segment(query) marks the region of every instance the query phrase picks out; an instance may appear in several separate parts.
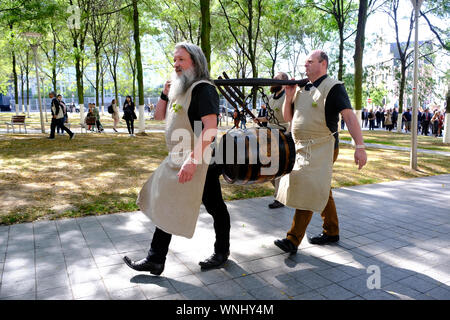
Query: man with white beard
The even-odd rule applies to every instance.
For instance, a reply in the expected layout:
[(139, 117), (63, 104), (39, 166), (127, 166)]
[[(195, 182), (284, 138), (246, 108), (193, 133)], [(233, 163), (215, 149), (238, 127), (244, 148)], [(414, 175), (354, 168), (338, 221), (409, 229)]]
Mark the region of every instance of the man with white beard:
[(220, 167), (214, 163), (210, 164), (212, 150), (211, 145), (216, 138), (219, 109), (219, 97), (215, 88), (210, 79), (206, 59), (202, 51), (198, 46), (184, 42), (176, 45), (174, 55), (174, 73), (170, 81), (166, 82), (164, 89), (156, 106), (155, 119), (160, 120), (166, 119), (166, 142), (169, 154), (144, 185), (139, 195), (137, 202), (142, 212), (148, 216), (156, 226), (147, 257), (137, 261), (133, 261), (125, 255), (124, 262), (134, 270), (146, 271), (159, 276), (163, 271), (172, 235), (176, 235), (191, 238), (194, 232), (202, 201), (207, 211), (214, 219), (215, 241), (213, 255), (199, 263), (202, 269), (208, 269), (220, 267), (228, 260), (229, 251), (230, 215), (223, 200), (219, 178), (221, 172)]

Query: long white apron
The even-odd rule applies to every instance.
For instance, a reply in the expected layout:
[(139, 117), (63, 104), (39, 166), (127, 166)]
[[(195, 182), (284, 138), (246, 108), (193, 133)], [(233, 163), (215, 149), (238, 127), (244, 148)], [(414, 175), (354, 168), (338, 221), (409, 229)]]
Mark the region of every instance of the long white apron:
[(294, 166), (291, 173), (282, 177), (280, 183), (276, 199), (287, 206), (298, 209), (320, 212), (324, 209), (327, 203), (331, 186), (333, 157), (335, 139), (326, 124), (325, 115), (325, 103), (327, 95), (331, 88), (339, 82), (327, 76), (317, 88), (313, 87), (308, 91), (301, 89), (297, 91), (294, 103), (294, 111), (293, 118), (291, 122), (291, 130), (294, 141), (296, 145), (296, 157)]
[(192, 180), (183, 184), (179, 183), (177, 175), (184, 161), (192, 151), (194, 146), (194, 134), (188, 118), (188, 110), (191, 100), (192, 90), (199, 83), (211, 83), (205, 79), (192, 84), (185, 94), (173, 101), (168, 101), (166, 113), (166, 128), (165, 132), (168, 155), (143, 186), (138, 196), (137, 203), (143, 213), (147, 215), (158, 228), (170, 234), (191, 238), (194, 233), (199, 213), (207, 170), (211, 156), (211, 148), (206, 149), (201, 163), (198, 164)]

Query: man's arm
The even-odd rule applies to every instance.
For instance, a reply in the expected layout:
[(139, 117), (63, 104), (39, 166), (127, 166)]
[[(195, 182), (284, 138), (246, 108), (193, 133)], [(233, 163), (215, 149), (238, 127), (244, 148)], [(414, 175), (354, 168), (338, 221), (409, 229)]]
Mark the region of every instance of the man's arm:
[(209, 147), (217, 133), (217, 114), (209, 114), (201, 118), (203, 125), (203, 129), (199, 138), (194, 146), (194, 149), (177, 174), (179, 178), (179, 182), (183, 183), (187, 182), (191, 180), (196, 170), (197, 164), (205, 160), (203, 158), (203, 153), (207, 147)]
[(348, 128), (350, 134), (355, 142), (356, 147), (354, 155), (355, 162), (358, 166), (358, 169), (360, 169), (366, 164), (367, 160), (367, 155), (364, 147), (364, 143), (362, 133), (357, 118), (352, 109), (345, 109), (341, 111), (341, 113), (343, 118)]
[[(285, 87), (285, 99), (283, 105), (283, 117), (286, 122), (290, 122), (292, 120), (293, 114), (292, 105), (294, 96), (298, 86), (296, 85), (288, 85), (286, 86)], [(295, 78), (290, 79), (295, 81)]]
[[(167, 106), (168, 101), (162, 100), (164, 99), (159, 99), (156, 105), (156, 107), (154, 115), (154, 119), (157, 120), (163, 120), (165, 119)], [(163, 93), (164, 95), (168, 96), (168, 95), (170, 88), (170, 80), (166, 82), (164, 86)]]

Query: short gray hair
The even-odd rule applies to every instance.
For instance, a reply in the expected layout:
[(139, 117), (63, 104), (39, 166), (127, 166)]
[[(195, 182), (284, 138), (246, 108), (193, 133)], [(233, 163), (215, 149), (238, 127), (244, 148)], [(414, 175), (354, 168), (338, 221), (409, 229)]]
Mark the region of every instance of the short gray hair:
[(54, 95), (52, 96), (56, 97), (56, 93), (53, 91), (49, 92), (49, 95)]
[(189, 53), (194, 65), (194, 69), (196, 80), (205, 79), (210, 81), (210, 76), (209, 72), (208, 65), (206, 58), (201, 48), (194, 44), (186, 42), (180, 42), (175, 45), (175, 49), (183, 48)]

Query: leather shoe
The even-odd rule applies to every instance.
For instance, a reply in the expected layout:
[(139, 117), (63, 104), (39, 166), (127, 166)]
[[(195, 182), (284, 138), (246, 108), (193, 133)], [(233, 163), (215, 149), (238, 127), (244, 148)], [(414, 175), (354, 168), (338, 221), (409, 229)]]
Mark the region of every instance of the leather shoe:
[(333, 243), (339, 241), (339, 235), (333, 236), (329, 236), (323, 233), (320, 234), (320, 235), (313, 237), (309, 238), (308, 236), (308, 242), (312, 244), (318, 244), (320, 245), (329, 243)]
[(201, 269), (206, 270), (210, 269), (217, 268), (223, 265), (228, 259), (230, 252), (226, 252), (228, 253), (213, 253), (210, 257), (203, 261), (199, 262), (199, 264), (201, 267)]
[(284, 207), (284, 206), (285, 205), (280, 202), (276, 200), (274, 200), (273, 203), (272, 203), (267, 206), (271, 209), (274, 209)]
[(293, 254), (297, 253), (297, 248), (291, 241), (286, 238), (282, 239), (279, 239), (274, 241), (274, 244), (285, 252), (288, 253)]
[(147, 260), (147, 258), (142, 259), (138, 261), (132, 261), (129, 257), (125, 256), (124, 256), (123, 260), (129, 267), (135, 270), (140, 271), (148, 271), (152, 274), (155, 275), (159, 275), (163, 272), (164, 268), (164, 263), (160, 264), (153, 262)]

